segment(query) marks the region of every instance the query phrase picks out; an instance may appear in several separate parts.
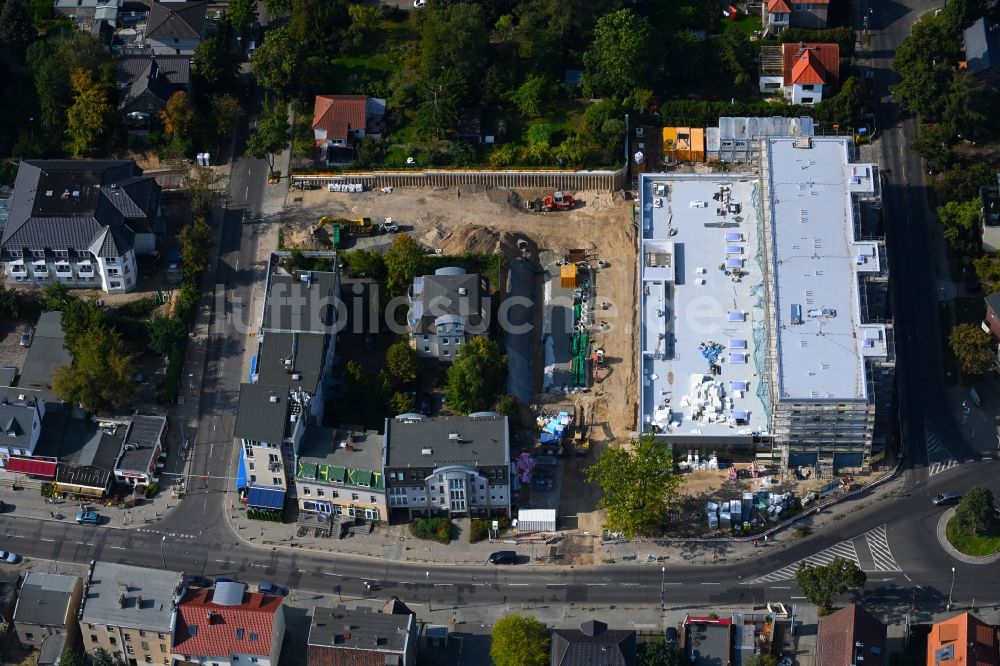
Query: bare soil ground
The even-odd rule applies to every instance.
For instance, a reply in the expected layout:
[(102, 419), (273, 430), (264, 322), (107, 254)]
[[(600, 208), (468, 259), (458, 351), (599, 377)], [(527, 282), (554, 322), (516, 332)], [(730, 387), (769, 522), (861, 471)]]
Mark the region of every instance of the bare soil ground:
[[(391, 218), (426, 247), (446, 254), (477, 253), (503, 254), (512, 259), (524, 255), (537, 262), (539, 253), (548, 251), (562, 257), (572, 249), (585, 249), (594, 266), (599, 258), (608, 264), (597, 273), (597, 300), (612, 304), (599, 318), (610, 326), (595, 336), (595, 346), (604, 346), (607, 361), (604, 368), (597, 371), (592, 391), (572, 396), (538, 394), (536, 402), (539, 406), (570, 403), (585, 411), (592, 447), (589, 457), (567, 458), (559, 518), (576, 522), (578, 531), (600, 535), (602, 518), (595, 510), (597, 492), (588, 484), (579, 483), (582, 468), (592, 463), (601, 450), (613, 442), (624, 443), (631, 438), (635, 421), (636, 399), (634, 334), (635, 304), (636, 233), (632, 221), (632, 204), (608, 192), (573, 192), (578, 202), (576, 210), (544, 214), (527, 212), (522, 202), (552, 193), (542, 191), (464, 186), (457, 188), (396, 189), (388, 194), (377, 191), (359, 194), (331, 193), (321, 190), (295, 192), (285, 213), (281, 230), (284, 247), (315, 248), (308, 230), (322, 216)], [(389, 236), (358, 240), (356, 247), (380, 247), (392, 242)], [(541, 373), (541, 365), (536, 363), (535, 373)]]

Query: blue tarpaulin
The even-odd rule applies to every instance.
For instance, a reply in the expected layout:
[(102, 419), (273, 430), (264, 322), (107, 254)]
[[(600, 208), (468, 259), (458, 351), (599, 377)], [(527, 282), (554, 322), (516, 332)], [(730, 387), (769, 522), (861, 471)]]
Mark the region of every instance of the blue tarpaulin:
[(540, 442), (543, 444), (558, 444), (560, 439), (558, 435), (551, 433), (543, 431), (540, 435)]
[(283, 508), (285, 493), (285, 489), (268, 487), (250, 486), (247, 498), (247, 505), (251, 507), (277, 509)]
[(247, 479), (245, 463), (245, 450), (241, 446), (240, 461), (236, 481), (236, 489), (240, 490), (247, 485)]
[(256, 372), (257, 364), (257, 357), (255, 354), (251, 359), (249, 377), (249, 382), (253, 383)]

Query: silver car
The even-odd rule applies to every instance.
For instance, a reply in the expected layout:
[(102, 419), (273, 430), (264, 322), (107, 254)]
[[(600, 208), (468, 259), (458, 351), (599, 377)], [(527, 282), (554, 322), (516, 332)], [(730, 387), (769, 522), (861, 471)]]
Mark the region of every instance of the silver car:
[(0, 561), (12, 564), (16, 564), (21, 561), (21, 556), (11, 552), (5, 551), (0, 551)]

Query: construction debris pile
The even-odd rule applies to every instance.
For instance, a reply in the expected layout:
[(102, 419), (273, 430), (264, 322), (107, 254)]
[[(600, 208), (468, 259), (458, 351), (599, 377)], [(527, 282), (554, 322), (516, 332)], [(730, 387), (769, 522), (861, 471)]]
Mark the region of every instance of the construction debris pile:
[(744, 492), (741, 499), (726, 500), (719, 502), (708, 501), (706, 505), (706, 513), (709, 530), (730, 530), (747, 532), (784, 519), (800, 508), (800, 503), (793, 493), (773, 493), (765, 491)]

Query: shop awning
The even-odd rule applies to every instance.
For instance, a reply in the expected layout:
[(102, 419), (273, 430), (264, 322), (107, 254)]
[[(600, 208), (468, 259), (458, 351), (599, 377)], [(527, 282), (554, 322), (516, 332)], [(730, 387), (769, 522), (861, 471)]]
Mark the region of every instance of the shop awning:
[(7, 472), (24, 474), (51, 479), (55, 477), (57, 465), (57, 462), (25, 458), (10, 457), (7, 462)]
[(236, 490), (242, 490), (247, 484), (247, 477), (245, 463), (245, 449), (241, 448), (240, 459), (235, 486)]

